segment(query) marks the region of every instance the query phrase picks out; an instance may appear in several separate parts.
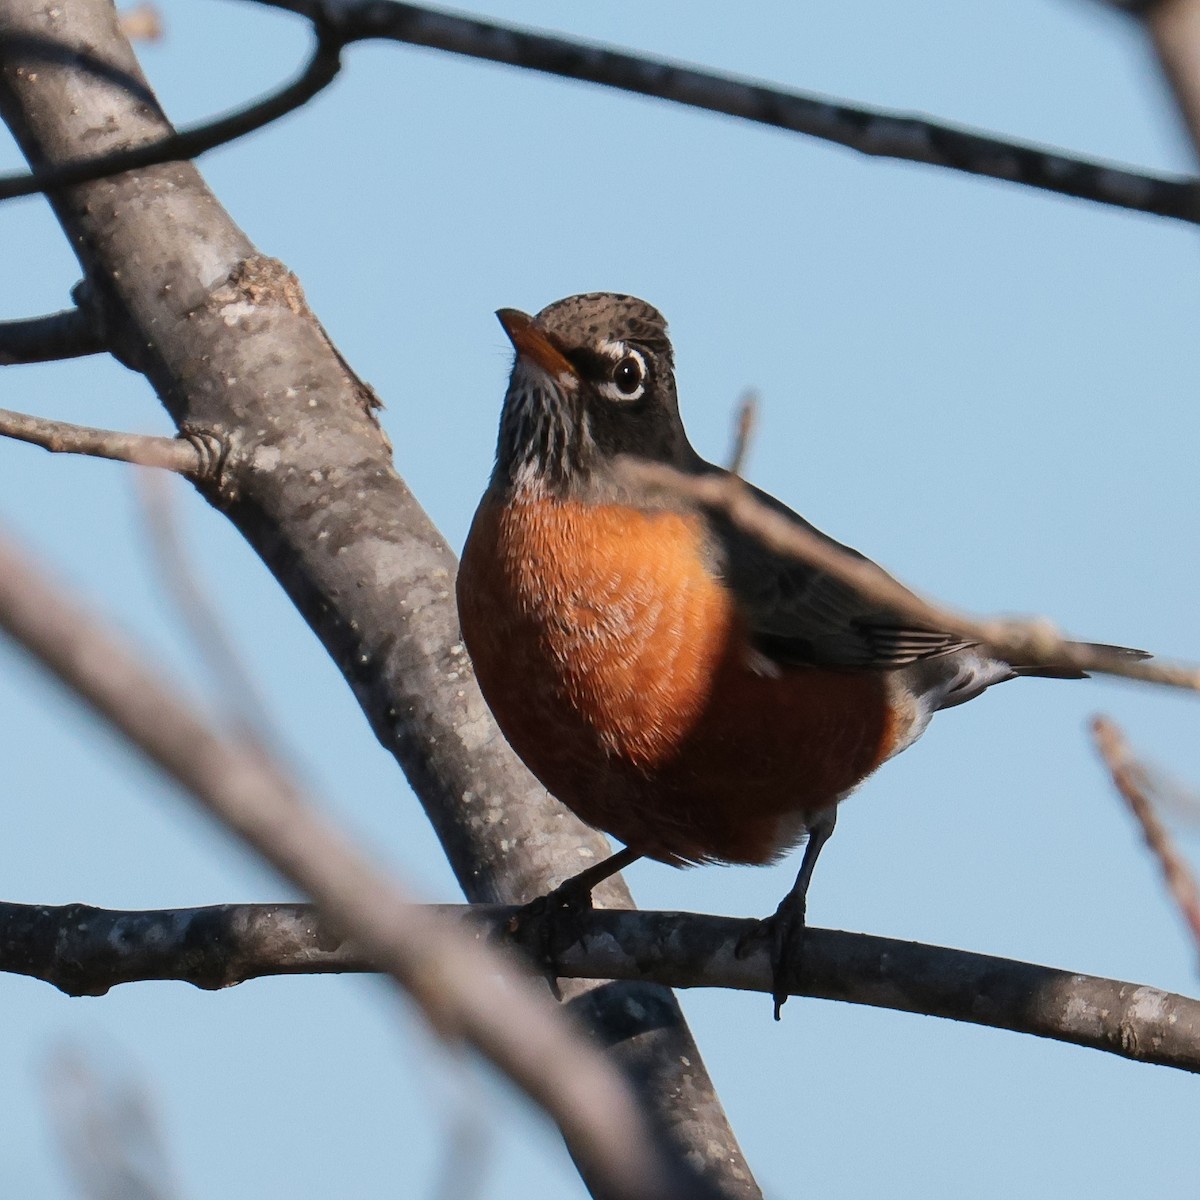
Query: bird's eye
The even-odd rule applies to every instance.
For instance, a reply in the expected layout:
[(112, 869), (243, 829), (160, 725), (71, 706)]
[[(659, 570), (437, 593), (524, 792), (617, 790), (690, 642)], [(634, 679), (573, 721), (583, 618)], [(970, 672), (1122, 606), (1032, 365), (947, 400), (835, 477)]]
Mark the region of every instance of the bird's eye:
[(625, 396), (632, 396), (640, 387), (643, 381), (643, 367), (639, 358), (632, 355), (628, 355), (615, 365), (612, 377), (618, 391)]
[(610, 341), (601, 344), (596, 351), (602, 362), (607, 359), (607, 365), (598, 375), (595, 386), (602, 397), (613, 402), (626, 403), (641, 399), (647, 386), (648, 374), (646, 359), (640, 351), (621, 342)]

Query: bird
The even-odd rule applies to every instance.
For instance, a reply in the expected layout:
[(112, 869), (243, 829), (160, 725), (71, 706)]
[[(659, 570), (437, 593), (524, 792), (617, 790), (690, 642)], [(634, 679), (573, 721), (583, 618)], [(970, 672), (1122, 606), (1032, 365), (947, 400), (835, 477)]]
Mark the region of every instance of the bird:
[[(759, 536), (677, 490), (653, 486), (620, 467), (625, 459), (664, 464), (688, 476), (725, 476), (692, 448), (680, 415), (667, 322), (656, 308), (635, 296), (596, 291), (567, 297), (531, 316), (512, 308), (497, 312), (516, 354), (501, 413), (494, 468), (466, 539), (456, 585), (461, 632), (482, 692), (506, 740), (538, 780), (581, 820), (613, 836), (625, 847), (555, 889), (561, 903), (584, 901), (598, 882), (643, 856), (669, 864), (770, 864), (807, 842), (795, 884), (759, 931), (769, 939), (776, 1020), (802, 949), (807, 892), (817, 858), (834, 828), (839, 803), (882, 764), (914, 743), (936, 712), (971, 700), (996, 683), (1024, 675), (1083, 678), (1082, 671), (1013, 666), (952, 632), (921, 627), (824, 571), (772, 549)], [(828, 537), (776, 499), (750, 488), (759, 503), (856, 559), (865, 557)]]

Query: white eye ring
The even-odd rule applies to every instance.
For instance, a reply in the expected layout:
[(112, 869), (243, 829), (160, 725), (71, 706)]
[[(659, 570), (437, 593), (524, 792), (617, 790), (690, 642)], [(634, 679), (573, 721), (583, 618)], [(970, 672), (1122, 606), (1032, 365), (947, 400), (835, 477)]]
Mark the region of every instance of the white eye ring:
[(638, 350), (627, 347), (622, 343), (610, 343), (603, 348), (615, 359), (612, 369), (612, 377), (598, 385), (599, 394), (609, 400), (619, 403), (628, 403), (636, 401), (644, 395), (647, 376), (647, 367), (644, 357)]

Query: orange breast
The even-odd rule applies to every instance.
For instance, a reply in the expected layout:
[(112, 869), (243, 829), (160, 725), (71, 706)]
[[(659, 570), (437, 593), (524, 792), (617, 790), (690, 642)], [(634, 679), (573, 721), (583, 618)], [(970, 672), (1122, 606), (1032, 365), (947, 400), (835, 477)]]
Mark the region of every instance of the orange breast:
[(700, 517), (556, 500), (528, 493), (502, 504), (489, 493), (476, 515), (459, 570), (458, 599), (463, 636), (486, 698), (509, 742), (543, 784), (583, 819), (652, 856), (668, 861), (768, 861), (800, 840), (808, 818), (840, 797), (885, 759), (895, 741), (881, 676), (805, 668), (770, 669), (750, 648), (734, 599), (706, 563)]

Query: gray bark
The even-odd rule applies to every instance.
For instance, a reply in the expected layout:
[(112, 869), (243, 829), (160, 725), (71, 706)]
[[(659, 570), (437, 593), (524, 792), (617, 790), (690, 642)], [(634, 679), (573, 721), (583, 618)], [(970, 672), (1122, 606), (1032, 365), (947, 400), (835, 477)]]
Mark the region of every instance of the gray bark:
[[(330, 342), (291, 273), (248, 243), (189, 163), (171, 163), (64, 189), (50, 196), (122, 360), (143, 371), (180, 429), (221, 443), (220, 470), (197, 486), (239, 528), (298, 607), (344, 673), (379, 739), (397, 758), (433, 823), (469, 900), (493, 903), (523, 903), (606, 852), (606, 845), (537, 787), (500, 737), (475, 685), (459, 636), (453, 600), (454, 556), (394, 470), (386, 438), (371, 415), (375, 399)], [(0, 110), (35, 170), (146, 143), (171, 131), (107, 2), (87, 0), (57, 7), (40, 0), (5, 0), (0, 6)], [(573, 985), (599, 1035), (642, 1083), (643, 1096), (675, 1139), (733, 1198), (759, 1195), (673, 996), (657, 984), (635, 983), (617, 986)], [(628, 890), (617, 880), (598, 894), (600, 903), (629, 905)]]

